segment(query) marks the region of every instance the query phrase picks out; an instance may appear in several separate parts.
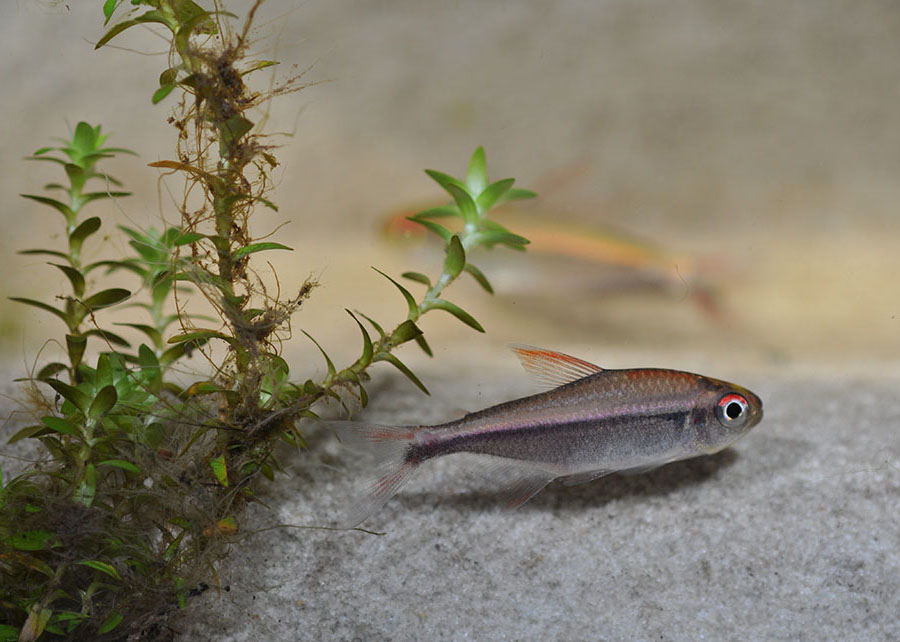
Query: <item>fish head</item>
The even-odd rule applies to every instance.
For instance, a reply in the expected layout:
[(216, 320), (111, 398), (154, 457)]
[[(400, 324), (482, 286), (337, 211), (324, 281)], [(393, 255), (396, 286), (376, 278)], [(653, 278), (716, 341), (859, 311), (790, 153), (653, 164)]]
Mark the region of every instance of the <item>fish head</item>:
[(759, 423), (763, 416), (763, 404), (758, 396), (744, 387), (714, 379), (707, 379), (705, 389), (698, 401), (694, 424), (697, 429), (697, 436), (700, 449), (707, 454), (717, 452), (729, 446)]

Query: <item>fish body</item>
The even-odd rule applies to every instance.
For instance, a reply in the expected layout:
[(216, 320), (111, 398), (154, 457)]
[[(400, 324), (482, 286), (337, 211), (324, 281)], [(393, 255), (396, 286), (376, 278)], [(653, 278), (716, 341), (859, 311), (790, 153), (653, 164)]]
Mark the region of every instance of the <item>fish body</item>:
[(604, 369), (569, 355), (525, 346), (513, 348), (529, 372), (554, 389), (497, 405), (441, 425), (398, 428), (347, 423), (340, 434), (352, 444), (375, 453), (383, 470), (366, 498), (355, 508), (348, 520), (355, 526), (384, 504), (422, 463), (443, 455), (466, 453), (489, 456), (504, 474), (510, 506), (521, 505), (553, 479), (563, 477), (569, 483), (587, 481), (613, 472), (646, 470), (666, 463), (721, 451), (757, 424), (762, 419), (762, 401), (746, 388), (705, 376), (679, 371), (653, 368), (617, 370)]

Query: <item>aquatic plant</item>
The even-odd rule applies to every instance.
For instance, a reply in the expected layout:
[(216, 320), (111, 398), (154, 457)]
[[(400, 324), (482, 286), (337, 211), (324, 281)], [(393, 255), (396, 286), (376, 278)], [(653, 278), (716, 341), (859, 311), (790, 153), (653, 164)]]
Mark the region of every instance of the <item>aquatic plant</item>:
[[(268, 91), (253, 91), (246, 77), (276, 63), (249, 58), (249, 33), (261, 0), (254, 2), (241, 22), (217, 2), (209, 9), (189, 0), (105, 0), (102, 7), (107, 23), (119, 18), (96, 43), (98, 49), (135, 25), (159, 25), (171, 43), (170, 66), (162, 72), (151, 102), (174, 105), (175, 157), (150, 164), (185, 181), (178, 221), (161, 230), (119, 227), (134, 255), (85, 263), (83, 249), (103, 226), (99, 216), (85, 217), (84, 209), (95, 201), (129, 196), (106, 170), (125, 149), (107, 147), (101, 127), (80, 122), (60, 145), (36, 150), (31, 160), (58, 164), (69, 182), (46, 185), (46, 194), (23, 195), (64, 215), (66, 247), (27, 249), (24, 254), (43, 256), (67, 277), (71, 290), (57, 303), (19, 297), (13, 299), (59, 318), (64, 324), (65, 360), (44, 364), (26, 380), (36, 420), (15, 433), (9, 441), (36, 440), (44, 454), (38, 465), (0, 486), (0, 642), (54, 639), (163, 640), (172, 637), (167, 621), (216, 580), (214, 564), (241, 535), (242, 510), (252, 501), (262, 479), (273, 480), (280, 467), (273, 450), (280, 440), (304, 449), (303, 421), (316, 417), (316, 404), (330, 398), (348, 407), (369, 402), (366, 387), (374, 365), (386, 361), (426, 393), (425, 384), (396, 356), (397, 348), (412, 341), (431, 356), (420, 322), (431, 310), (443, 310), (479, 332), (482, 324), (444, 295), (447, 288), (465, 271), (490, 293), (489, 279), (468, 259), (472, 251), (501, 245), (521, 251), (528, 242), (491, 220), (490, 211), (502, 202), (534, 196), (513, 186), (513, 179), (488, 182), (484, 150), (477, 148), (462, 179), (429, 169), (427, 173), (450, 195), (451, 203), (410, 217), (443, 239), (446, 257), (435, 278), (411, 270), (401, 276), (426, 287), (419, 298), (386, 273), (407, 304), (406, 318), (386, 328), (365, 314), (349, 312), (358, 327), (362, 347), (358, 359), (339, 369), (320, 346), (328, 370), (320, 380), (295, 376), (279, 352), (291, 320), (318, 285), (312, 278), (298, 284), (286, 299), (254, 270), (254, 261), (261, 253), (291, 249), (267, 236), (261, 239), (251, 224), (259, 207), (273, 210), (271, 171), (277, 166), (276, 149), (250, 116), (254, 107), (304, 87), (301, 76), (288, 78)], [(210, 363), (209, 375), (182, 388), (171, 375), (177, 364), (200, 351)], [(108, 311), (135, 305), (146, 311), (146, 322), (120, 323), (110, 330)], [(462, 231), (453, 234), (440, 221), (448, 216), (462, 219)], [(211, 319), (198, 312), (204, 299), (219, 315)]]

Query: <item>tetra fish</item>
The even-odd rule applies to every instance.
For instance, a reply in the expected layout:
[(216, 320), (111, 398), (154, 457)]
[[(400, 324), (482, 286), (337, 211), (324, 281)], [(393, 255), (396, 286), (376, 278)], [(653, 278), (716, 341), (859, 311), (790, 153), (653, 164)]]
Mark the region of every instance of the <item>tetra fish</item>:
[(343, 422), (338, 432), (347, 445), (376, 455), (380, 476), (369, 488), (369, 494), (348, 514), (347, 527), (360, 524), (389, 500), (421, 464), (433, 458), (456, 453), (471, 453), (490, 457), (508, 480), (509, 507), (521, 505), (558, 477), (571, 484), (589, 481), (614, 472), (648, 470), (670, 462), (715, 453), (727, 447), (759, 423), (763, 415), (760, 397), (743, 387), (697, 374), (658, 368), (608, 370), (569, 355), (528, 346), (512, 346), (524, 366), (538, 381), (555, 387), (551, 390), (503, 403), (440, 425), (392, 427)]

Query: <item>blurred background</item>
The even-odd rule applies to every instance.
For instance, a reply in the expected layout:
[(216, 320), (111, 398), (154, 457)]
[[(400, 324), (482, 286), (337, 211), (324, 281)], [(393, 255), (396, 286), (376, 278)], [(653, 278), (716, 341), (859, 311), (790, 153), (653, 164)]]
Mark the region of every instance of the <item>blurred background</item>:
[[(390, 284), (369, 268), (374, 265), (393, 275), (412, 269), (434, 275), (440, 267), (440, 248), (401, 226), (402, 214), (442, 202), (439, 189), (421, 171), (427, 167), (460, 175), (474, 147), (484, 145), (492, 178), (513, 176), (541, 197), (503, 214), (510, 229), (534, 237), (534, 251), (522, 256), (500, 249), (474, 260), (496, 284), (497, 296), (488, 297), (466, 276), (446, 294), (481, 321), (488, 333), (480, 336), (443, 313), (431, 313), (421, 323), (438, 357), (435, 366), (507, 359), (504, 344), (514, 341), (557, 347), (612, 367), (662, 365), (692, 369), (717, 363), (723, 375), (755, 367), (867, 372), (900, 364), (900, 235), (900, 6), (892, 2), (651, 2), (555, 0), (551, 2), (271, 0), (262, 7), (255, 34), (259, 57), (280, 59), (279, 76), (305, 71), (308, 89), (273, 101), (264, 128), (278, 137), (278, 214), (260, 209), (255, 231), (262, 236), (283, 223), (278, 240), (297, 248), (291, 253), (270, 253), (285, 295), (312, 274), (323, 284), (296, 318), (286, 353), (292, 361), (315, 356), (299, 327), (318, 337), (338, 362), (356, 358), (359, 337), (343, 307), (359, 309), (389, 326), (404, 318), (405, 304)], [(126, 247), (113, 225), (142, 226), (178, 221), (172, 198), (182, 186), (164, 181), (145, 163), (173, 157), (175, 130), (165, 123), (173, 103), (150, 104), (159, 73), (168, 66), (164, 42), (149, 30), (133, 29), (99, 52), (92, 47), (103, 31), (100, 0), (18, 0), (0, 5), (2, 101), (0, 197), (5, 232), (0, 239), (5, 271), (0, 294), (46, 298), (67, 291), (64, 279), (37, 257), (17, 256), (17, 249), (60, 243), (58, 214), (17, 196), (58, 178), (55, 167), (20, 160), (54, 136), (66, 136), (79, 120), (103, 124), (113, 143), (139, 152), (107, 168), (136, 195), (92, 210), (105, 218), (107, 235), (98, 254), (122, 253)], [(0, 351), (16, 371), (29, 365), (45, 336), (62, 336), (62, 323), (42, 313), (8, 302), (0, 308)], [(415, 367), (425, 361), (411, 346), (402, 352)], [(235, 0), (228, 6), (239, 13), (250, 2)], [(261, 89), (272, 79), (259, 74)]]

